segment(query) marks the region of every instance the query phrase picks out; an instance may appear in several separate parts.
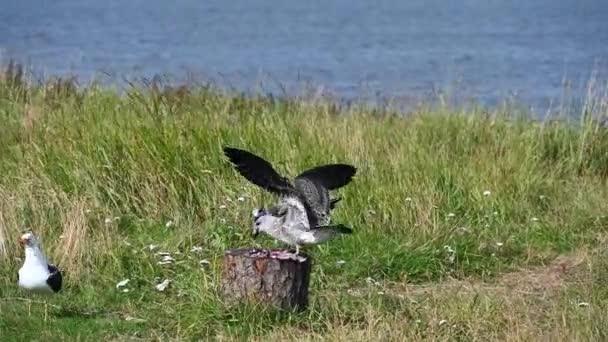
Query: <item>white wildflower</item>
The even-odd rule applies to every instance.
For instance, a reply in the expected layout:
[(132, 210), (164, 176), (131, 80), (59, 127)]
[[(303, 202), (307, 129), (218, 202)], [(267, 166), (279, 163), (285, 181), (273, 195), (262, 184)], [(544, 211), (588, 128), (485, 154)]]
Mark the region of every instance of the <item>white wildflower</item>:
[(531, 220), (533, 222), (537, 222), (540, 220), (536, 217), (532, 217)]
[(112, 223), (112, 218), (108, 217), (104, 219), (104, 221), (106, 225), (108, 225)]
[(158, 262), (159, 265), (166, 265), (171, 264), (176, 260), (172, 257), (171, 257), (170, 253), (166, 252), (159, 252), (155, 254), (161, 257), (161, 261)]
[(135, 323), (142, 323), (147, 321), (145, 319), (137, 318), (129, 315), (125, 315), (127, 316), (123, 319), (126, 321), (131, 321)]
[(339, 260), (335, 263), (338, 265), (341, 265), (346, 263), (346, 261), (344, 260)]
[(227, 206), (223, 204), (218, 207), (221, 209), (226, 209), (227, 207)]
[(456, 254), (454, 249), (450, 248), (452, 247), (448, 245), (445, 245), (444, 248), (446, 251), (448, 255), (447, 254), (447, 259), (449, 263), (454, 263), (455, 261)]
[(170, 220), (166, 222), (165, 227), (168, 228), (174, 225), (174, 222), (171, 220)]
[(199, 263), (201, 267), (207, 265), (211, 264), (210, 263), (207, 259), (201, 259)]
[(199, 253), (203, 251), (203, 248), (200, 246), (193, 246), (190, 251), (191, 252), (195, 253)]
[(91, 209), (86, 209), (85, 212), (86, 213), (88, 214), (91, 213)]
[(120, 281), (116, 284), (116, 288), (118, 289), (125, 286), (129, 283), (130, 279), (126, 278), (128, 279), (125, 279), (121, 281)]
[(168, 279), (166, 279), (160, 283), (156, 285), (155, 286), (156, 290), (160, 292), (163, 292), (168, 286), (171, 281)]
[(412, 200), (412, 198), (410, 197), (406, 197), (405, 200), (407, 202), (411, 202)]
[(172, 257), (168, 255), (166, 255), (161, 258), (162, 263), (163, 262), (172, 262), (176, 260)]
[(586, 302), (579, 302), (577, 305), (580, 307), (589, 307), (590, 305), (590, 303)]
[(505, 244), (502, 242), (496, 242), (496, 246), (499, 247), (501, 247)]
[(439, 321), (438, 325), (441, 326), (446, 324), (447, 322), (447, 320), (443, 319)]
[(152, 251), (153, 251), (159, 247), (158, 245), (150, 244), (148, 247), (149, 250)]
[(239, 196), (237, 199), (238, 201), (243, 202), (245, 201), (245, 197), (243, 196)]
[(380, 286), (381, 284), (377, 281), (370, 277), (367, 277), (366, 279), (366, 283), (370, 285)]
[(491, 191), (487, 190), (486, 189), (483, 193), (484, 196), (489, 196), (491, 195)]
[(456, 216), (455, 214), (450, 212), (451, 213), (448, 213), (447, 217), (452, 218)]

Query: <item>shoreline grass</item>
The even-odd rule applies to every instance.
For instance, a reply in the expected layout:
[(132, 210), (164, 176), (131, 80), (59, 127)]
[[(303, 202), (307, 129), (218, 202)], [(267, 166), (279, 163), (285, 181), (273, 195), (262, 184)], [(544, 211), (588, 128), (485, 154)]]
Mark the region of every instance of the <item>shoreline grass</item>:
[[(0, 335), (3, 341), (31, 339), (50, 340), (263, 339), (398, 340), (411, 339), (518, 340), (541, 339), (602, 339), (608, 332), (602, 313), (608, 308), (608, 294), (602, 287), (607, 264), (602, 250), (607, 230), (608, 131), (600, 121), (608, 115), (606, 98), (591, 98), (577, 126), (566, 120), (537, 122), (507, 112), (478, 109), (460, 113), (444, 109), (414, 111), (406, 116), (386, 110), (359, 107), (341, 108), (330, 101), (309, 101), (221, 93), (205, 87), (162, 88), (157, 85), (131, 87), (124, 95), (94, 85), (83, 90), (60, 78), (34, 87), (13, 76), (0, 78), (0, 259)], [(314, 258), (310, 309), (301, 314), (268, 312), (254, 308), (226, 309), (215, 293), (223, 249), (254, 245), (275, 246), (271, 239), (251, 240), (249, 215), (252, 208), (273, 199), (237, 175), (221, 154), (224, 145), (246, 148), (269, 159), (286, 175), (321, 163), (348, 162), (359, 168), (355, 181), (339, 192), (344, 199), (335, 212), (335, 220), (351, 225), (355, 234), (307, 250)], [(49, 322), (41, 321), (44, 306), (32, 304), (30, 315), (17, 287), (15, 275), (22, 255), (15, 241), (21, 230), (30, 227), (41, 235), (47, 255), (65, 270), (66, 284), (60, 295), (53, 298)], [(562, 267), (574, 271), (558, 277), (557, 285), (538, 289), (519, 272), (537, 270), (539, 275), (551, 274), (556, 258), (573, 256)], [(475, 289), (457, 296), (443, 285), (465, 283)], [(158, 251), (170, 252), (177, 262), (159, 266)], [(156, 291), (153, 286), (162, 279), (172, 279), (165, 293)], [(130, 279), (125, 293), (115, 285), (123, 279)], [(509, 275), (520, 280), (516, 285), (503, 280)]]

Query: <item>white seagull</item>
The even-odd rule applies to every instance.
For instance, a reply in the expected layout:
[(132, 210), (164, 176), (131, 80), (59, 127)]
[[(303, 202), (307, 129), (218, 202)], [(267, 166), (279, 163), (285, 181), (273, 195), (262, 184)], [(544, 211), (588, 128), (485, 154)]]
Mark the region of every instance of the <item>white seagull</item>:
[(18, 286), (33, 293), (44, 294), (50, 294), (58, 292), (61, 288), (62, 284), (62, 274), (56, 266), (49, 264), (46, 257), (42, 251), (39, 240), (33, 232), (27, 232), (20, 236), (19, 242), (25, 248), (25, 260), (18, 272)]
[(317, 244), (327, 241), (339, 233), (350, 234), (353, 230), (343, 225), (330, 225), (330, 212), (341, 198), (331, 199), (329, 195), (329, 190), (337, 189), (349, 183), (356, 172), (356, 168), (346, 164), (332, 164), (314, 167), (303, 172), (294, 179), (293, 184), (286, 178), (278, 174), (269, 162), (247, 151), (226, 147), (224, 151), (239, 173), (251, 182), (280, 197), (278, 205), (270, 208), (260, 208), (253, 210), (252, 214), (254, 219), (253, 233), (254, 237), (261, 231), (279, 240), (296, 247), (296, 254), (299, 254), (299, 245)]

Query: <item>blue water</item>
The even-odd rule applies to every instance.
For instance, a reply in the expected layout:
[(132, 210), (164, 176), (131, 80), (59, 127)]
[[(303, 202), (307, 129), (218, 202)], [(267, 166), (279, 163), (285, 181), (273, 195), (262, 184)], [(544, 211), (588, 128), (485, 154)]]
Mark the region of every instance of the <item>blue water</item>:
[(568, 80), (574, 93), (581, 93), (592, 72), (599, 71), (599, 77), (605, 77), (608, 64), (608, 0), (407, 0), (272, 1), (254, 0), (213, 1), (191, 0), (53, 0), (3, 0), (0, 6), (0, 53), (3, 59), (16, 58), (47, 74), (77, 74), (85, 81), (102, 71), (110, 73), (117, 80), (123, 75), (152, 76), (159, 73), (183, 75), (188, 71), (198, 78), (241, 89), (249, 89), (261, 83), (272, 92), (279, 83), (291, 91), (308, 82), (341, 97), (377, 94), (414, 102), (442, 91), (457, 99), (475, 99), (487, 104), (494, 104), (509, 96), (515, 96), (519, 101), (541, 108), (562, 98), (564, 80)]

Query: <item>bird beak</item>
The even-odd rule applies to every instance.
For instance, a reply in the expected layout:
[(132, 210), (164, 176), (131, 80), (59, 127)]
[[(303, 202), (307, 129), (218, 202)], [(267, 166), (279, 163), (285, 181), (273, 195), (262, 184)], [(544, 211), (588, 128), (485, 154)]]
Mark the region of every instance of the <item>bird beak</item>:
[(26, 245), (27, 241), (27, 240), (23, 238), (19, 238), (19, 243), (23, 248)]

